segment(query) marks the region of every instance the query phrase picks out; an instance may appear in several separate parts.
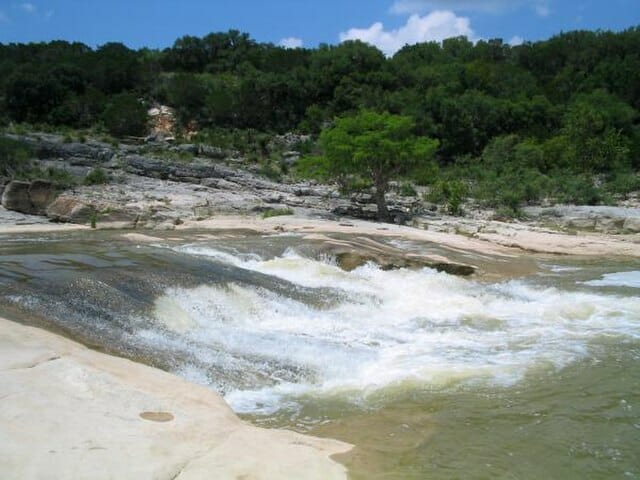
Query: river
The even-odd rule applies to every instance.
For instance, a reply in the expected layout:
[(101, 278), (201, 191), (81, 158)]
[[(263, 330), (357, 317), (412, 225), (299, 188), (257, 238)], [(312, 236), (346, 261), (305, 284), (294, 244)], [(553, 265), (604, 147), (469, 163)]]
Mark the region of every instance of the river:
[[(59, 332), (104, 351), (143, 361), (219, 391), (236, 412), (252, 423), (341, 439), (357, 446), (341, 458), (355, 479), (531, 479), (544, 478), (583, 479), (640, 478), (640, 261), (616, 260), (540, 256), (506, 260), (472, 256), (458, 251), (459, 259), (481, 264), (491, 275), (463, 278), (428, 269), (383, 271), (370, 263), (346, 273), (315, 242), (296, 235), (169, 233), (152, 243), (136, 243), (110, 232), (80, 232), (0, 236), (0, 315)], [(376, 239), (403, 250), (439, 252), (437, 246), (397, 240)]]

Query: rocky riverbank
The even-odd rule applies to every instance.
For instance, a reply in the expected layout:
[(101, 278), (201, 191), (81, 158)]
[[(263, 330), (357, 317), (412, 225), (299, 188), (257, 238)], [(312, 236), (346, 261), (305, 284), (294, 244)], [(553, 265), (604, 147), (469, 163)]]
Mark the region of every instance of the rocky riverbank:
[[(192, 228), (215, 228), (219, 225), (245, 227), (251, 223), (256, 230), (293, 228), (292, 224), (309, 226), (310, 222), (327, 225), (374, 219), (376, 208), (370, 195), (362, 194), (343, 197), (334, 186), (310, 182), (274, 181), (260, 174), (259, 167), (240, 157), (238, 152), (202, 145), (153, 146), (145, 145), (113, 145), (95, 141), (65, 143), (61, 137), (48, 134), (32, 134), (10, 137), (29, 144), (41, 168), (61, 169), (80, 180), (97, 167), (106, 172), (112, 181), (103, 185), (80, 185), (61, 191), (52, 184), (42, 181), (1, 183), (3, 206), (10, 211), (39, 216), (20, 217), (17, 213), (0, 212), (0, 222), (6, 225), (47, 221), (84, 225), (94, 224), (99, 228), (172, 230), (186, 223)], [(394, 191), (387, 198), (396, 223), (412, 227), (398, 232), (395, 225), (372, 224), (361, 229), (410, 236), (417, 230), (434, 241), (479, 251), (484, 249), (478, 245), (499, 245), (516, 251), (563, 254), (606, 255), (611, 254), (637, 256), (640, 249), (640, 209), (634, 200), (617, 207), (581, 207), (563, 206), (526, 208), (527, 220), (500, 221), (493, 218), (492, 212), (468, 208), (467, 217), (452, 217), (439, 213), (435, 207), (414, 196), (403, 196)], [(258, 217), (269, 212), (292, 213), (293, 219), (283, 217), (263, 223)], [(287, 152), (288, 158), (295, 158), (296, 152)], [(232, 220), (220, 220), (230, 215)]]
[(301, 479), (346, 479), (346, 468), (330, 459), (331, 455), (348, 451), (350, 446), (341, 442), (304, 436), (288, 431), (255, 428), (241, 422), (221, 398), (211, 390), (191, 384), (165, 372), (126, 360), (99, 353), (53, 334), (0, 319), (0, 465), (4, 479), (81, 478), (104, 479), (200, 479), (204, 478)]

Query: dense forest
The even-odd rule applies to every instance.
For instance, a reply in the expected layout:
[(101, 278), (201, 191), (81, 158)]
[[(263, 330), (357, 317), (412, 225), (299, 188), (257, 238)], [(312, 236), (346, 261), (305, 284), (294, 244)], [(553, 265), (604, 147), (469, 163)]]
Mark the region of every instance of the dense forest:
[[(213, 33), (202, 38), (186, 36), (165, 50), (132, 50), (117, 42), (94, 49), (80, 43), (0, 44), (0, 125), (23, 125), (110, 131), (114, 135), (144, 135), (146, 107), (159, 103), (175, 107), (180, 124), (199, 129), (198, 141), (248, 147), (266, 134), (296, 131), (319, 138), (323, 129), (331, 129), (337, 119), (365, 111), (411, 119), (412, 138), (434, 140), (438, 147), (403, 176), (414, 183), (433, 184), (432, 197), (449, 203), (454, 214), (460, 198), (470, 195), (481, 202), (516, 212), (520, 205), (550, 199), (582, 203), (603, 203), (640, 187), (637, 174), (640, 163), (640, 26), (619, 33), (579, 31), (560, 34), (546, 41), (511, 46), (498, 39), (473, 43), (464, 37), (407, 46), (388, 59), (376, 48), (356, 40), (312, 49), (288, 49), (255, 41), (241, 32)], [(323, 168), (322, 142), (309, 148), (311, 155), (299, 165), (299, 175), (328, 175), (331, 169)]]

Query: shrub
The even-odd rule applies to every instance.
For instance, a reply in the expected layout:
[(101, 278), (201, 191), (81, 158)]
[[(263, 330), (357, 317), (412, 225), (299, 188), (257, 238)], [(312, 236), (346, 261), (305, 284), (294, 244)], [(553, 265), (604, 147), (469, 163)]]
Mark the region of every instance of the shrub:
[(558, 200), (567, 203), (572, 203), (578, 205), (597, 205), (603, 202), (606, 197), (600, 189), (594, 185), (593, 179), (588, 175), (572, 175), (558, 178)]
[(447, 208), (447, 212), (451, 215), (459, 216), (463, 214), (462, 205), (465, 198), (468, 193), (468, 189), (465, 183), (459, 180), (441, 180), (433, 188), (429, 196), (430, 200), (436, 203), (445, 203)]
[(117, 137), (128, 136), (140, 136), (145, 134), (147, 130), (147, 108), (134, 95), (128, 94), (121, 94), (114, 97), (112, 101), (108, 105), (103, 114), (102, 119), (109, 133)]
[(84, 185), (101, 185), (109, 183), (110, 179), (108, 174), (104, 170), (100, 168), (95, 168), (90, 171), (85, 177), (83, 181)]
[(12, 177), (21, 172), (29, 168), (29, 159), (32, 153), (28, 145), (18, 141), (7, 138), (0, 137), (0, 176), (5, 176)]
[(619, 195), (625, 198), (629, 193), (640, 190), (640, 176), (631, 171), (623, 171), (619, 172), (616, 172), (612, 177), (608, 179), (604, 186), (605, 190), (609, 193), (615, 195)]
[(275, 182), (279, 182), (282, 178), (282, 174), (281, 170), (271, 163), (265, 163), (260, 167), (259, 172), (262, 175)]
[(280, 216), (285, 216), (292, 215), (295, 213), (289, 208), (281, 208), (277, 209), (269, 209), (265, 211), (261, 214), (263, 219)]
[(409, 197), (415, 197), (417, 196), (417, 192), (412, 184), (406, 182), (400, 185), (398, 193), (402, 196)]

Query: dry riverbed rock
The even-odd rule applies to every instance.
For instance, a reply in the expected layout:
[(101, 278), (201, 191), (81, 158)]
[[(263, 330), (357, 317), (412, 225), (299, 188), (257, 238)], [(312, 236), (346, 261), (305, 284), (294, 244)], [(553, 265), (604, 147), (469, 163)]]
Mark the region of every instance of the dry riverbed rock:
[(6, 209), (28, 214), (39, 215), (44, 215), (48, 206), (53, 202), (58, 193), (56, 187), (50, 182), (40, 180), (36, 180), (31, 182), (19, 181), (14, 180), (8, 183), (3, 190), (2, 195), (2, 204)]
[(58, 479), (126, 480), (167, 479), (192, 480), (229, 479), (346, 479), (346, 469), (328, 457), (350, 450), (349, 445), (336, 441), (305, 436), (290, 431), (261, 429), (244, 424), (214, 391), (190, 383), (157, 369), (93, 351), (56, 335), (0, 319), (0, 473), (3, 480)]

